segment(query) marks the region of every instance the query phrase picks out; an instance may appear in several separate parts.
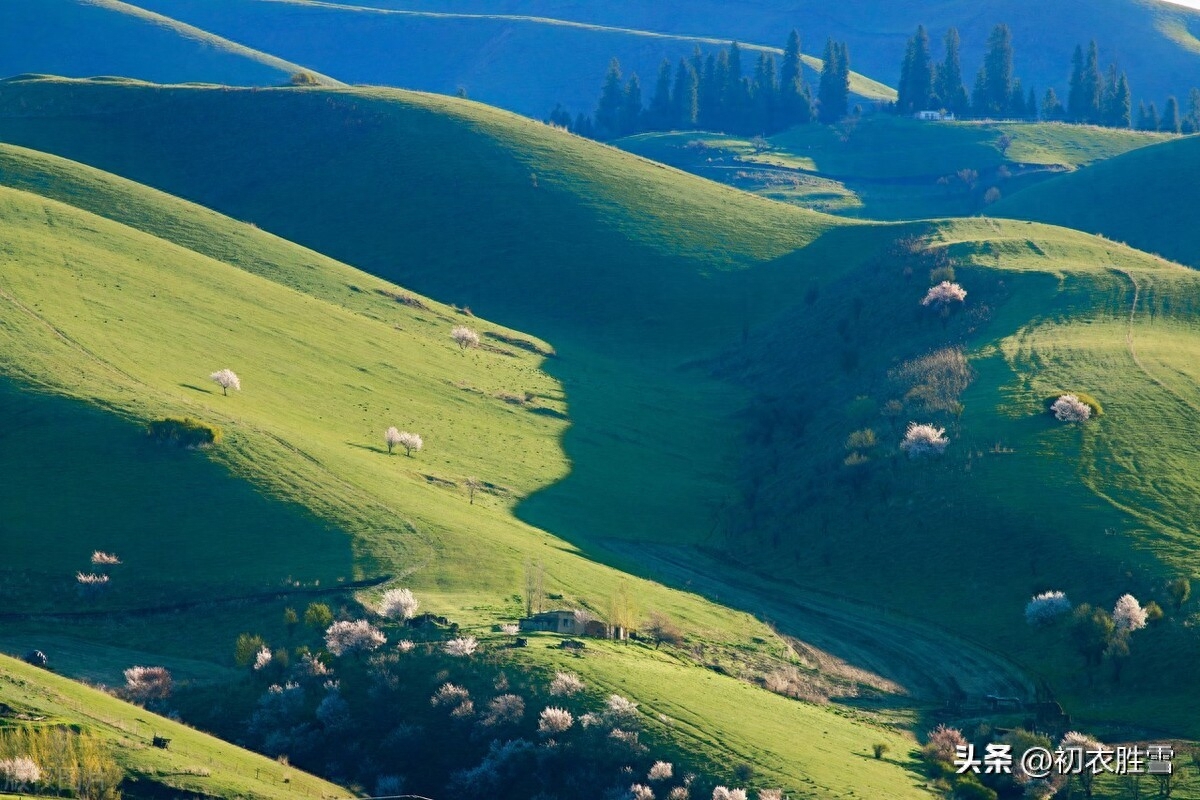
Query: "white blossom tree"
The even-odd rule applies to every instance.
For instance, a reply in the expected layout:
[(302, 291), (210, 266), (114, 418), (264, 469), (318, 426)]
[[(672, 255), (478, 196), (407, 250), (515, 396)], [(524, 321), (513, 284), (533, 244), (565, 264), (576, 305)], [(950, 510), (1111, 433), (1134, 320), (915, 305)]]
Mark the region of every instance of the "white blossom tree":
[(1091, 408), (1074, 394), (1063, 394), (1051, 406), (1051, 410), (1059, 421), (1074, 423), (1085, 422), (1091, 417)]
[(448, 655), (458, 657), (468, 657), (474, 654), (478, 647), (478, 643), (475, 637), (470, 636), (466, 637), (459, 637), (445, 642), (444, 646), (444, 650)]
[(639, 783), (635, 783), (630, 786), (630, 796), (631, 800), (655, 800), (655, 796), (651, 787)]
[(358, 652), (376, 650), (386, 642), (386, 636), (366, 620), (337, 621), (328, 627), (325, 633), (326, 649), (336, 657), (352, 651)]
[(549, 686), (549, 691), (552, 696), (569, 696), (574, 695), (583, 691), (585, 687), (583, 682), (577, 675), (567, 672), (556, 672), (555, 676), (552, 680)]
[(967, 293), (959, 284), (948, 281), (944, 281), (930, 288), (921, 302), (922, 306), (938, 308), (946, 307), (955, 302), (960, 303), (964, 302)]
[(957, 747), (967, 745), (967, 740), (961, 731), (941, 723), (930, 733), (927, 742), (922, 751), (926, 758), (943, 763), (952, 763), (955, 758)]
[(107, 585), (110, 581), (110, 577), (105, 574), (89, 573), (77, 572), (76, 579), (78, 584), (83, 587), (94, 588), (98, 588)]
[(168, 670), (162, 666), (154, 667), (135, 666), (124, 670), (124, 676), (126, 680), (125, 693), (129, 698), (139, 702), (164, 699), (170, 696), (173, 689), (173, 680)]
[(396, 648), (400, 653), (409, 653), (415, 649), (415, 643), (411, 640), (402, 640), (397, 643)]
[(1033, 596), (1027, 604), (1025, 610), (1026, 622), (1031, 625), (1044, 625), (1049, 624), (1062, 615), (1071, 611), (1072, 605), (1063, 591), (1048, 591)]
[(509, 725), (519, 723), (525, 714), (525, 703), (523, 698), (515, 694), (508, 693), (497, 696), (489, 702), (487, 712), (481, 721), (487, 726)]
[(239, 377), (231, 369), (225, 368), (211, 374), (209, 379), (222, 387), (224, 395), (228, 396), (228, 390), (233, 389), (240, 392), (241, 386)]
[(407, 588), (397, 588), (386, 591), (380, 600), (379, 612), (384, 618), (399, 620), (408, 620), (414, 616), (419, 606), (419, 602), (411, 590)]
[(92, 566), (106, 566), (119, 565), (123, 562), (114, 554), (98, 550), (93, 552), (91, 559)]
[(672, 779), (674, 771), (673, 765), (669, 762), (659, 760), (655, 762), (648, 771), (647, 779), (651, 781), (662, 781)]
[(18, 757), (0, 760), (0, 777), (4, 778), (6, 789), (11, 791), (22, 792), (41, 781), (42, 777), (41, 769), (34, 760), (26, 756)]
[(1114, 607), (1112, 617), (1114, 625), (1117, 631), (1127, 633), (1144, 628), (1147, 623), (1147, 612), (1131, 594), (1125, 594), (1119, 598)]
[(740, 788), (731, 789), (724, 786), (717, 786), (714, 790), (712, 796), (712, 800), (747, 800), (747, 794), (745, 790)]
[(519, 624), (515, 623), (505, 623), (500, 625), (500, 631), (506, 635), (515, 636), (519, 633)]
[(396, 427), (392, 426), (387, 429), (384, 434), (385, 443), (389, 454), (393, 452), (395, 446), (400, 444), (400, 439), (401, 433)]
[(574, 719), (571, 713), (567, 710), (562, 708), (552, 706), (546, 708), (540, 713), (538, 729), (541, 734), (548, 736), (552, 736), (560, 734), (572, 727)]
[(269, 647), (263, 646), (256, 653), (252, 668), (255, 671), (261, 671), (270, 665), (273, 660), (273, 655)]
[(900, 445), (900, 449), (905, 451), (912, 458), (942, 454), (950, 442), (945, 435), (945, 429), (929, 424), (911, 422)]
[(784, 800), (783, 791), (777, 788), (775, 789), (760, 789), (758, 792), (758, 796), (757, 800)]
[(423, 440), (420, 435), (406, 431), (402, 431), (398, 434), (396, 443), (405, 448), (407, 456), (411, 457), (413, 451), (420, 451), (423, 447)]
[(451, 332), (451, 336), (461, 349), (465, 349), (469, 347), (478, 347), (480, 343), (480, 337), (477, 332), (468, 327), (459, 325), (453, 328)]
[(690, 791), (688, 787), (684, 786), (676, 786), (667, 794), (667, 800), (690, 800)]

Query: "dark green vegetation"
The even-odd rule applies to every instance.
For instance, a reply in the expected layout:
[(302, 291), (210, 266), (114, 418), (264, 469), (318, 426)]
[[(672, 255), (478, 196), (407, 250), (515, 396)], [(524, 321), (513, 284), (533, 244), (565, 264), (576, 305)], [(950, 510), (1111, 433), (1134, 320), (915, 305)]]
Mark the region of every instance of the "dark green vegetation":
[(997, 204), (993, 213), (1008, 217), (1037, 220), (1068, 226), (1102, 235), (1192, 266), (1200, 267), (1200, 232), (1195, 224), (1190, 190), (1200, 175), (1200, 140), (1190, 137), (1128, 153), (1027, 189)]
[[(517, 664), (547, 668), (569, 662), (597, 687), (644, 703), (643, 723), (702, 761), (755, 763), (762, 781), (822, 795), (917, 793), (900, 763), (870, 757), (874, 742), (906, 754), (903, 736), (874, 728), (856, 711), (792, 702), (749, 685), (785, 662), (851, 705), (893, 704), (923, 712), (955, 692), (1022, 691), (1026, 681), (1008, 659), (1047, 681), (1081, 726), (1136, 737), (1142, 726), (1195, 737), (1194, 687), (1180, 682), (1200, 649), (1190, 626), (1194, 606), (1169, 603), (1168, 581), (1198, 570), (1194, 426), (1197, 277), (1181, 267), (1084, 233), (1025, 222), (979, 219), (889, 225), (850, 222), (746, 195), (476, 103), (389, 90), (232, 90), (26, 79), (0, 84), (0, 139), (52, 151), (219, 209), (247, 225), (79, 165), (12, 147), (0, 153), (6, 245), (3, 365), (9, 377), (117, 411), (130, 438), (159, 458), (196, 458), (214, 492), (241, 476), (272, 497), (303, 506), (287, 524), (326, 543), (300, 581), (402, 575), (427, 605), (480, 635), (519, 614), (522, 563), (536, 558), (565, 603), (603, 608), (628, 580), (644, 614), (661, 609), (679, 622), (686, 647), (598, 644), (582, 659), (539, 645), (513, 652)], [(56, 643), (113, 670), (150, 651), (200, 680), (227, 669), (233, 636), (249, 629), (274, 642), (286, 635), (280, 600), (229, 614), (189, 617), (186, 642), (171, 619), (60, 627)], [(1164, 619), (1132, 635), (1128, 658), (1086, 665), (1065, 627), (1031, 631), (1021, 615), (1027, 597), (1050, 588), (1105, 609), (1127, 590), (1170, 609)], [(1130, 146), (1134, 133), (1081, 139), (1087, 129), (1044, 125), (1010, 137), (1046, 163), (1073, 165)], [(155, 449), (133, 423), (186, 415), (221, 426), (224, 442), (201, 453)], [(911, 125), (913, 153), (923, 130), (961, 138), (962, 152), (1000, 169), (997, 129)], [(909, 420), (944, 426), (952, 439), (942, 459), (908, 459), (897, 448)], [(1052, 422), (1043, 401), (1059, 390), (1093, 394), (1106, 413), (1079, 427)], [(692, 595), (620, 573), (605, 562), (769, 616), (783, 633), (820, 643), (792, 654), (767, 626)], [(54, 521), (65, 550), (53, 573), (70, 577), (93, 547), (116, 549), (70, 521)], [(942, 171), (946, 147), (925, 163), (845, 151), (840, 169)], [(391, 423), (421, 431), (427, 447), (412, 459), (386, 455), (381, 430)], [(919, 304), (930, 284), (958, 281), (967, 302), (943, 312)], [(241, 585), (282, 585), (284, 560), (264, 551)], [(201, 381), (223, 365), (237, 369), (245, 389), (226, 398)], [(448, 337), (455, 324), (476, 326), (489, 346), (461, 352)], [(466, 484), (475, 475), (501, 490), (468, 503)], [(519, 330), (503, 329), (412, 292), (459, 304)], [(206, 542), (216, 550), (242, 531), (221, 524)], [(270, 235), (275, 233), (373, 273), (374, 278)], [(112, 524), (146, 526), (139, 510), (123, 508)], [(29, 620), (4, 638), (25, 641), (38, 624)], [(25, 586), (8, 604), (34, 603), (36, 586)], [(709, 562), (692, 545), (722, 554)]]
[(164, 82), (206, 82), (239, 85), (284, 85), (301, 67), (270, 55), (265, 54), (119, 0), (11, 0), (0, 5), (0, 78), (23, 73), (45, 73), (78, 77), (114, 75)]
[(1169, 138), (1165, 135), (1051, 123), (1027, 124), (1014, 123), (926, 122), (876, 114), (855, 122), (848, 121), (835, 126), (801, 126), (762, 140), (698, 132), (652, 133), (620, 140), (623, 149), (763, 196), (828, 213), (874, 219), (906, 219), (969, 215), (988, 210), (996, 198), (988, 193), (994, 188), (1000, 199), (1064, 172)]
[[(45, 731), (64, 724), (98, 740), (106, 756), (115, 759), (126, 781), (121, 787), (128, 797), (157, 797), (164, 791), (173, 796), (180, 792), (197, 793), (203, 796), (238, 797), (268, 800), (302, 797), (344, 797), (347, 793), (340, 787), (263, 756), (257, 755), (98, 691), (5, 656), (0, 656), (0, 736), (21, 728)], [(154, 748), (150, 743), (155, 735), (171, 739), (169, 749)]]

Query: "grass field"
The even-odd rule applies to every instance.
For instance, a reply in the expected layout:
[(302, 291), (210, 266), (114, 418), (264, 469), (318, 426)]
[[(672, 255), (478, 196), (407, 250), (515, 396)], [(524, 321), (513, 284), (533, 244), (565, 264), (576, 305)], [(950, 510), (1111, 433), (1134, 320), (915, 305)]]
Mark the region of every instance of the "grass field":
[(1200, 141), (1192, 136), (1148, 148), (1140, 149), (1024, 190), (999, 203), (993, 211), (997, 215), (1059, 224), (1103, 235), (1193, 266), (1200, 266), (1200, 240), (1190, 217), (1191, 193), (1200, 165)]
[[(470, 320), (484, 330), (553, 344), (556, 358), (486, 338), (513, 353), (457, 350), (446, 334), (464, 315), (428, 299), (421, 310), (377, 293), (403, 291), (267, 234), (76, 165), (6, 147), (3, 216), (14, 231), (6, 258), (22, 265), (7, 285), (5, 372), (142, 419), (185, 409), (221, 424), (229, 439), (210, 455), (223, 467), (349, 533), (355, 576), (394, 572), (436, 609), (480, 630), (512, 615), (525, 559), (545, 562), (550, 591), (600, 607), (623, 579), (631, 582), (643, 610), (664, 609), (683, 622), (692, 640), (721, 653), (778, 654), (783, 643), (763, 624), (698, 597), (685, 570), (660, 576), (685, 592), (625, 576), (604, 562), (641, 572), (636, 554), (613, 559), (607, 539), (705, 545), (749, 567), (862, 602), (860, 615), (898, 611), (924, 625), (932, 656), (971, 648), (967, 636), (1049, 678), (1076, 718), (1087, 725), (1141, 725), (1196, 736), (1190, 687), (1175, 680), (1197, 649), (1186, 611), (1139, 635), (1122, 684), (1090, 689), (1065, 642), (1030, 637), (1020, 612), (1029, 594), (1052, 586), (1104, 607), (1125, 590), (1156, 598), (1165, 578), (1198, 571), (1189, 452), (1167, 453), (1172, 434), (1195, 425), (1186, 403), (1159, 414), (1171, 369), (1190, 374), (1196, 276), (1178, 266), (1085, 234), (1037, 224), (986, 219), (901, 225), (853, 223), (752, 197), (477, 104), (395, 91), (226, 91), (42, 80), (0, 87), (0, 139), (37, 145), (189, 197), (380, 275), (530, 333)], [(927, 464), (894, 457), (897, 434), (878, 413), (893, 391), (886, 370), (947, 341), (964, 345), (977, 371), (947, 458)], [(817, 725), (768, 749), (749, 714), (720, 743), (695, 745), (711, 759), (749, 752), (795, 791), (826, 783), (842, 757), (816, 749)], [(951, 251), (969, 304), (943, 323), (920, 308), (927, 275), (901, 272), (888, 250), (903, 235)], [(1095, 393), (1107, 412), (1083, 431), (1047, 423), (1039, 404), (1060, 388)], [(190, 633), (189, 639), (123, 630), (129, 647), (221, 652), (220, 623)], [(882, 442), (869, 481), (852, 480), (842, 464), (848, 432), (873, 425)], [(419, 425), (429, 444), (414, 460), (379, 452), (383, 426)], [(755, 433), (755, 402), (775, 397), (804, 417), (796, 431), (786, 416), (773, 443)], [(247, 390), (229, 398), (184, 387), (227, 364), (241, 373)], [(658, 690), (664, 707), (693, 702), (708, 671), (692, 669)], [(461, 482), (473, 474), (509, 490), (469, 506)], [(749, 517), (746, 490), (758, 464), (777, 473)], [(717, 703), (735, 703), (742, 684), (719, 681)], [(898, 786), (910, 786), (903, 764), (886, 764)], [(496, 395), (534, 393), (533, 408)], [(579, 669), (619, 672), (600, 657)], [(839, 790), (869, 791), (853, 774)], [(1098, 458), (1100, 444), (1118, 449), (1120, 458)], [(758, 693), (755, 708), (781, 702)]]
[[(351, 796), (346, 790), (289, 766), (242, 749), (94, 689), (5, 656), (0, 656), (0, 700), (5, 706), (5, 717), (20, 714), (41, 718), (35, 726), (65, 724), (80, 727), (100, 737), (128, 776), (178, 792), (193, 792), (212, 797), (236, 797), (266, 800), (301, 797), (322, 798), (345, 798)], [(169, 749), (151, 747), (151, 739), (156, 735), (171, 739)], [(0, 726), (22, 723), (0, 718)]]
[[(116, 75), (162, 82), (201, 82), (240, 85), (283, 85), (303, 67), (119, 0), (9, 0), (0, 9), (0, 78), (25, 73), (44, 73), (80, 77)], [(324, 83), (338, 83), (320, 75)]]
[[(986, 209), (985, 194), (994, 186), (1003, 197), (1062, 173), (1168, 139), (1167, 135), (1051, 123), (934, 123), (874, 114), (851, 126), (801, 126), (769, 138), (765, 148), (748, 139), (701, 132), (647, 133), (619, 141), (623, 149), (756, 194), (819, 211), (858, 218), (897, 220), (970, 215)], [(958, 177), (962, 170), (974, 170), (970, 180)]]

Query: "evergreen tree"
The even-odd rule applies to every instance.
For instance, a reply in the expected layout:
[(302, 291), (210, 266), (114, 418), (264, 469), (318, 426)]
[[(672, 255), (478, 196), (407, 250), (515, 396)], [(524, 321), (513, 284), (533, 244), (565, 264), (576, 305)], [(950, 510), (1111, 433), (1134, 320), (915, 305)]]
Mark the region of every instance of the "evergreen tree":
[(1066, 110), (1068, 119), (1074, 122), (1080, 122), (1086, 118), (1086, 103), (1084, 97), (1084, 59), (1082, 47), (1077, 44), (1072, 59), (1072, 71), (1070, 80), (1068, 101)]
[(613, 58), (610, 64), (601, 95), (595, 114), (595, 133), (601, 138), (608, 138), (620, 135), (622, 112), (625, 102), (625, 95), (622, 85), (622, 77), (619, 63), (617, 59)]
[(955, 28), (950, 28), (945, 35), (944, 44), (946, 52), (943, 62), (937, 72), (937, 93), (941, 100), (941, 105), (959, 117), (969, 114), (969, 101), (963, 80), (960, 58), (960, 40), (958, 32)]
[(696, 126), (698, 107), (698, 77), (691, 63), (684, 59), (680, 59), (675, 75), (675, 80), (672, 95), (672, 126), (683, 130), (692, 129)]
[(776, 80), (776, 65), (774, 57), (766, 53), (760, 53), (756, 67), (753, 94), (754, 115), (752, 132), (764, 134), (774, 133), (778, 128), (778, 88)]
[(643, 109), (642, 96), (639, 78), (634, 72), (626, 85), (622, 110), (620, 115), (619, 128), (622, 136), (636, 133), (642, 129), (643, 115)]
[(1007, 25), (1001, 24), (995, 27), (989, 36), (987, 53), (980, 71), (982, 80), (978, 80), (976, 85), (982, 102), (976, 104), (974, 111), (977, 116), (1003, 116), (1011, 106), (1013, 75), (1013, 58), (1011, 32)]
[(1118, 79), (1111, 111), (1112, 115), (1112, 126), (1120, 128), (1129, 128), (1131, 124), (1131, 93), (1126, 74), (1123, 71)]
[(788, 38), (779, 72), (778, 106), (779, 110), (779, 127), (784, 128), (803, 122), (807, 122), (811, 117), (811, 99), (804, 101), (804, 87), (803, 68), (801, 56), (801, 41), (798, 31), (792, 30)]
[(571, 130), (577, 135), (589, 138), (595, 138), (595, 130), (591, 118), (581, 112), (576, 117)]
[(560, 103), (556, 103), (546, 122), (551, 125), (563, 128), (571, 129), (572, 119), (569, 113)]
[(1147, 108), (1146, 117), (1146, 125), (1145, 130), (1154, 131), (1158, 131), (1160, 127), (1159, 117), (1155, 103), (1151, 102)]
[(1038, 107), (1036, 99), (1036, 91), (1031, 87), (1026, 102), (1026, 116), (1032, 121), (1038, 121)]
[(1193, 87), (1189, 92), (1188, 109), (1186, 120), (1191, 133), (1200, 133), (1200, 88)]
[(1027, 112), (1025, 104), (1025, 94), (1019, 78), (1013, 81), (1009, 105), (1009, 114), (1016, 119), (1023, 119), (1027, 116)]
[(848, 110), (849, 76), (849, 53), (845, 43), (835, 43), (831, 38), (826, 45), (818, 93), (819, 117), (823, 123), (832, 124), (845, 116)]
[(1139, 106), (1136, 125), (1136, 130), (1143, 131), (1149, 130), (1149, 122), (1148, 111), (1144, 101), (1139, 101)]
[(1092, 40), (1089, 46), (1087, 57), (1083, 70), (1082, 91), (1082, 98), (1084, 105), (1083, 121), (1099, 125), (1102, 121), (1101, 107), (1103, 95), (1103, 80), (1099, 66), (1098, 49), (1096, 42)]
[(1059, 120), (1064, 116), (1065, 110), (1054, 89), (1051, 87), (1046, 92), (1043, 98), (1041, 106), (1041, 115), (1042, 119), (1049, 121)]
[(933, 85), (933, 73), (929, 50), (929, 39), (923, 26), (918, 26), (916, 33), (909, 39), (901, 73), (898, 95), (897, 106), (900, 113), (905, 115), (928, 109), (930, 104), (930, 99), (934, 92)]
[(714, 129), (723, 130), (728, 126), (728, 112), (727, 99), (729, 95), (727, 89), (729, 81), (729, 52), (725, 50), (718, 50), (715, 65), (713, 95), (713, 109)]
[(715, 130), (718, 126), (717, 116), (720, 104), (720, 88), (718, 84), (716, 57), (710, 53), (705, 60), (699, 83), (699, 95), (698, 118), (700, 127), (709, 130)]
[(728, 52), (728, 68), (725, 78), (724, 93), (726, 116), (726, 128), (743, 133), (749, 114), (750, 108), (749, 85), (743, 79), (743, 70), (741, 60), (741, 49), (737, 42), (732, 42)]
[(1178, 134), (1181, 130), (1181, 121), (1178, 100), (1173, 96), (1169, 96), (1166, 103), (1160, 126), (1160, 130), (1164, 132)]
[(647, 127), (656, 130), (667, 130), (673, 127), (673, 120), (671, 96), (672, 76), (672, 68), (670, 62), (665, 59), (661, 62), (654, 94), (648, 112)]

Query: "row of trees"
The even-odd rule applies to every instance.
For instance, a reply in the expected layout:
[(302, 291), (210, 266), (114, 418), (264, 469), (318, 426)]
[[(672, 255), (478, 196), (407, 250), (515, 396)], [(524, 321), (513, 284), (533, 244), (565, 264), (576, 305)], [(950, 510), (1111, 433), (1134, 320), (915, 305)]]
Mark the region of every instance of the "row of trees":
[(719, 130), (743, 134), (767, 134), (816, 120), (829, 124), (846, 116), (849, 106), (849, 52), (846, 44), (827, 40), (817, 92), (815, 97), (804, 76), (799, 32), (791, 31), (780, 63), (772, 53), (759, 52), (751, 76), (744, 74), (744, 51), (736, 42), (705, 57), (698, 46), (690, 59), (682, 57), (674, 68), (668, 59), (662, 62), (648, 107), (643, 102), (643, 89), (636, 72), (624, 81), (618, 59), (611, 60), (594, 118), (581, 114), (574, 118), (560, 105), (552, 112), (549, 121), (583, 135), (607, 140), (648, 130)]
[(1065, 105), (1051, 86), (1038, 102), (1034, 89), (1025, 90), (1019, 77), (1014, 77), (1012, 35), (1007, 25), (999, 24), (991, 31), (983, 61), (970, 94), (965, 87), (960, 55), (960, 36), (955, 28), (948, 29), (943, 40), (944, 55), (940, 62), (933, 61), (928, 34), (922, 25), (909, 40), (901, 66), (896, 112), (905, 115), (927, 110), (945, 110), (959, 117), (1041, 119), (1103, 126), (1180, 133), (1200, 132), (1200, 89), (1191, 89), (1186, 116), (1175, 97), (1168, 98), (1161, 117), (1154, 103), (1141, 105), (1136, 120), (1132, 117), (1132, 95), (1127, 75), (1113, 63), (1102, 71), (1097, 43), (1092, 40), (1086, 50), (1078, 44), (1074, 51)]

